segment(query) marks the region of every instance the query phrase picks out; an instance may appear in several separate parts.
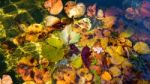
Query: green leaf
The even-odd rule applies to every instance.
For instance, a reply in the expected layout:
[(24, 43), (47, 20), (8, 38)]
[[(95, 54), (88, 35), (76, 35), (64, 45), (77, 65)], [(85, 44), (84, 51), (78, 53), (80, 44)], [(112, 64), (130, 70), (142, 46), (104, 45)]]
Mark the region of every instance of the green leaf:
[(101, 84), (101, 80), (100, 77), (95, 70), (90, 71), (94, 74), (94, 80), (93, 78), (94, 83), (99, 84)]
[(67, 25), (63, 31), (61, 32), (60, 36), (65, 43), (68, 43), (68, 41), (70, 45), (71, 44), (78, 42), (80, 39), (80, 34), (73, 31), (72, 30), (72, 26), (71, 25)]
[(61, 48), (56, 48), (48, 44), (44, 43), (42, 45), (42, 53), (40, 53), (44, 56), (42, 57), (46, 57), (50, 62), (55, 62), (60, 60), (63, 59), (65, 53), (64, 52), (65, 49)]
[(69, 43), (72, 44), (78, 42), (80, 39), (80, 34), (75, 32), (71, 32), (70, 35), (70, 39)]
[(61, 48), (63, 45), (63, 41), (58, 38), (54, 38), (52, 37), (47, 39), (48, 44), (52, 46), (57, 48)]
[(64, 30), (63, 29), (60, 35), (60, 36), (65, 43), (68, 43), (69, 37), (69, 35), (71, 31), (72, 30), (71, 25), (67, 25)]
[(74, 57), (73, 58), (71, 64), (72, 66), (76, 68), (80, 68), (82, 65), (82, 61), (81, 56), (76, 56)]

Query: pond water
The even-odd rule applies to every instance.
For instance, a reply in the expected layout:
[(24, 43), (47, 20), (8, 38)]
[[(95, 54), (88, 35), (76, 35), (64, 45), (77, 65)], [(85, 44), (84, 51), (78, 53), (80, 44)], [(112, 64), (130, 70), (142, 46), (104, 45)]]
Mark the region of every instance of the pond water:
[(150, 0), (0, 0), (0, 84), (67, 84), (150, 84)]

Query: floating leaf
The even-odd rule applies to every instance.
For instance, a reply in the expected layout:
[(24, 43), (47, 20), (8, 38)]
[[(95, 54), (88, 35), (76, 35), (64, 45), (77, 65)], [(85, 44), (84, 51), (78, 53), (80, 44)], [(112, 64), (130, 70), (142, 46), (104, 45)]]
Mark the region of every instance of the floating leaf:
[(81, 19), (77, 21), (74, 22), (74, 24), (79, 26), (79, 28), (83, 29), (90, 30), (92, 26), (91, 21), (89, 18), (85, 18)]
[(150, 50), (148, 44), (147, 44), (144, 42), (138, 42), (133, 46), (135, 47), (133, 47), (136, 52), (140, 54), (149, 54), (150, 52)]
[(74, 54), (78, 55), (80, 51), (79, 50), (74, 44), (70, 44), (69, 48), (70, 46), (70, 50), (69, 54), (72, 56)]
[(71, 32), (70, 35), (70, 39), (69, 43), (72, 44), (78, 42), (80, 39), (80, 34), (75, 32)]
[(102, 79), (108, 81), (110, 81), (112, 78), (109, 72), (106, 71), (105, 70), (101, 76)]
[(127, 29), (119, 34), (120, 37), (127, 38), (131, 37), (134, 33), (133, 30), (132, 30), (128, 28), (129, 29)]
[(114, 66), (112, 67), (108, 70), (112, 73), (113, 77), (117, 77), (117, 76), (121, 75), (121, 70), (116, 66)]
[(56, 37), (54, 38), (55, 37), (51, 37), (47, 39), (48, 44), (52, 46), (57, 48), (61, 48), (63, 45), (63, 41)]
[(106, 49), (106, 53), (107, 51), (111, 57), (111, 62), (116, 65), (117, 65), (121, 64), (124, 60), (124, 57), (121, 56), (115, 51), (110, 47), (107, 47)]
[(101, 38), (100, 41), (101, 44), (103, 49), (104, 49), (108, 46), (108, 42), (109, 40), (106, 36), (105, 38)]
[(47, 58), (50, 62), (55, 62), (60, 60), (63, 59), (65, 52), (64, 54), (64, 49), (62, 48), (56, 48), (52, 46), (48, 45), (50, 44), (43, 43), (42, 46), (42, 54), (41, 52), (42, 56), (43, 56)]
[(105, 28), (112, 28), (113, 24), (114, 25), (116, 18), (113, 16), (109, 16), (107, 17), (106, 17), (102, 19), (103, 25), (102, 27)]
[(60, 35), (60, 36), (65, 43), (68, 43), (69, 41), (69, 36), (72, 29), (71, 25), (67, 25), (64, 29), (64, 31), (63, 29)]
[(72, 66), (76, 68), (80, 68), (82, 65), (82, 60), (81, 56), (76, 56), (74, 57), (73, 58), (71, 64)]
[(67, 25), (63, 31), (61, 32), (60, 37), (63, 39), (65, 43), (68, 43), (68, 41), (70, 45), (71, 44), (78, 42), (80, 39), (80, 34), (73, 31), (72, 30), (72, 26), (71, 25)]
[(87, 46), (85, 46), (82, 50), (81, 54), (84, 65), (88, 68), (89, 68), (90, 64), (89, 56), (91, 55), (91, 52), (89, 47)]

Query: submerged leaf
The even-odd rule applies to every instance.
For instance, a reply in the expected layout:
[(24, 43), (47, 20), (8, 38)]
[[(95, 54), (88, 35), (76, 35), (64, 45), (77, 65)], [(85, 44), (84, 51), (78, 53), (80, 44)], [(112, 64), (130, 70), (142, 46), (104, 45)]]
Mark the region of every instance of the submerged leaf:
[(132, 36), (134, 32), (132, 31), (134, 30), (129, 29), (125, 30), (126, 31), (121, 32), (119, 36), (124, 38), (128, 38)]

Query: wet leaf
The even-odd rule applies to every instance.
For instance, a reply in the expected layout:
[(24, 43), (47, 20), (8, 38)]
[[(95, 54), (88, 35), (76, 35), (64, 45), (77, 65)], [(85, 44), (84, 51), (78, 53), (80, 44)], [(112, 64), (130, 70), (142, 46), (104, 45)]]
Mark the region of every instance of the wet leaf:
[(80, 39), (80, 34), (75, 32), (71, 32), (70, 35), (70, 39), (69, 43), (72, 44), (78, 42)]
[(134, 33), (133, 30), (129, 29), (128, 29), (124, 31), (119, 34), (120, 37), (127, 38), (131, 37), (133, 34)]
[(50, 62), (56, 62), (62, 59), (63, 58), (65, 53), (63, 48), (56, 48), (52, 46), (48, 45), (50, 44), (43, 43), (42, 46), (42, 50), (41, 55), (42, 53), (43, 57), (47, 58)]
[(102, 79), (108, 81), (110, 81), (112, 78), (109, 72), (106, 71), (105, 70), (101, 76)]
[(80, 68), (82, 65), (82, 60), (81, 56), (76, 56), (72, 58), (72, 60), (71, 65), (76, 68)]
[(148, 44), (147, 44), (144, 42), (138, 42), (133, 46), (135, 47), (133, 47), (136, 52), (140, 54), (149, 54), (150, 52), (150, 50)]
[(112, 28), (113, 24), (114, 25), (116, 18), (113, 16), (109, 16), (107, 17), (106, 17), (102, 19), (103, 25), (102, 27), (105, 28)]
[(117, 76), (121, 75), (121, 70), (116, 66), (114, 66), (112, 67), (108, 70), (112, 73), (113, 77), (117, 77)]
[(72, 30), (72, 26), (71, 25), (67, 25), (64, 30), (63, 29), (60, 35), (60, 36), (63, 40), (65, 43), (73, 44), (74, 43), (78, 42), (80, 39), (80, 34), (73, 31)]
[(82, 50), (81, 54), (83, 62), (84, 65), (88, 68), (89, 68), (91, 61), (90, 63), (89, 57), (91, 54), (90, 48), (87, 46), (85, 46)]
[(69, 55), (73, 56), (71, 55), (75, 54), (78, 55), (80, 52), (78, 48), (73, 44), (70, 44), (69, 48), (70, 46), (70, 50)]
[(47, 39), (48, 44), (54, 47), (58, 48), (62, 48), (63, 44), (63, 41), (56, 37), (54, 38), (55, 37), (51, 37)]
[(124, 57), (121, 56), (115, 51), (110, 47), (107, 47), (106, 49), (106, 53), (107, 51), (111, 57), (111, 62), (116, 65), (117, 65), (121, 64), (124, 60)]

